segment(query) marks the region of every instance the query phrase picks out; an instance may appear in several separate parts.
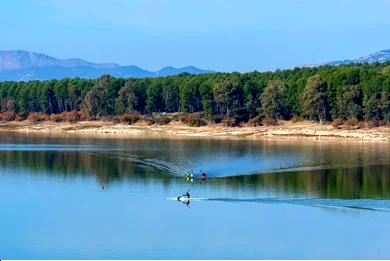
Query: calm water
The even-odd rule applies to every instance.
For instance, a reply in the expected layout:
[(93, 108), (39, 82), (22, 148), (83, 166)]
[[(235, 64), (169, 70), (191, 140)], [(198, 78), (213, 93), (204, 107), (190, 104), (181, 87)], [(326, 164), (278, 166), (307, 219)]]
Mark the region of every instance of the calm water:
[[(133, 259), (204, 259), (347, 258), (390, 258), (390, 148), (388, 144), (332, 144), (327, 143), (305, 144), (254, 141), (115, 139), (69, 138), (41, 138), (1, 133), (0, 138), (0, 259), (82, 259), (86, 258)], [(210, 179), (204, 183), (196, 181), (192, 184), (185, 181), (181, 174), (188, 169), (197, 172), (202, 169), (208, 172)], [(170, 199), (188, 190), (195, 199), (188, 206)]]

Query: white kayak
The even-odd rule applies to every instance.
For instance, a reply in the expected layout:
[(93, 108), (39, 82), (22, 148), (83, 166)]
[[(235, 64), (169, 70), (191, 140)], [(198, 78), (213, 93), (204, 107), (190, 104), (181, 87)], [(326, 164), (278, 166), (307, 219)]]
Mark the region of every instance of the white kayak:
[(179, 196), (177, 199), (178, 201), (186, 203), (190, 201), (190, 198), (186, 196)]
[(175, 200), (183, 202), (194, 201), (201, 201), (208, 200), (208, 198), (201, 198), (191, 197), (189, 198), (185, 196), (180, 196), (178, 197), (168, 197), (167, 200)]

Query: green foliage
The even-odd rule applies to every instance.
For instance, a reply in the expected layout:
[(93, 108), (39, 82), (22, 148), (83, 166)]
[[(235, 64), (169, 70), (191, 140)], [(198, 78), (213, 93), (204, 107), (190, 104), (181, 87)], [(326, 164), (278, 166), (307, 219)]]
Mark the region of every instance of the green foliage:
[(155, 124), (160, 125), (166, 125), (170, 123), (171, 121), (171, 120), (168, 116), (162, 115), (158, 115), (160, 116), (155, 117)]
[[(115, 102), (120, 86), (119, 81), (117, 81), (109, 75), (103, 75), (98, 81), (96, 85), (86, 94), (85, 100), (85, 104), (87, 112), (93, 117), (109, 116), (114, 114)], [(66, 111), (70, 109), (65, 105), (62, 111)]]
[(144, 89), (138, 86), (132, 81), (127, 81), (123, 87), (119, 90), (118, 95), (115, 102), (115, 111), (118, 116), (125, 113), (143, 112), (145, 107), (145, 98), (146, 94)]
[(345, 119), (350, 119), (354, 118), (358, 119), (362, 119), (362, 112), (363, 114), (362, 105), (362, 94), (360, 90), (359, 86), (355, 85), (351, 86), (341, 86), (342, 90), (340, 94), (337, 98), (338, 115), (342, 118)]
[(214, 103), (213, 96), (212, 88), (211, 88), (209, 83), (208, 82), (204, 82), (200, 85), (199, 89), (201, 97), (201, 102), (204, 114), (208, 116), (211, 116), (213, 113), (213, 107)]
[(169, 79), (164, 79), (163, 81), (162, 94), (164, 106), (166, 112), (177, 112), (179, 109), (179, 90), (177, 85), (173, 80)]
[(261, 96), (261, 100), (262, 106), (261, 108), (263, 113), (266, 118), (281, 119), (285, 119), (289, 118), (290, 114), (289, 102), (287, 97), (287, 93), (288, 87), (283, 81), (279, 80), (270, 81)]
[(199, 87), (200, 83), (198, 79), (197, 78), (193, 78), (188, 80), (187, 80), (181, 84), (180, 93), (180, 109), (182, 112), (186, 112), (193, 113), (193, 112), (200, 111), (201, 106), (200, 101), (200, 94)]
[(381, 106), (381, 95), (380, 93), (376, 93), (372, 95), (365, 101), (365, 118), (368, 120), (374, 120), (376, 121), (381, 119), (381, 113), (382, 115)]
[[(174, 112), (199, 113), (216, 122), (228, 117), (235, 118), (236, 124), (254, 117), (277, 119), (288, 119), (292, 116), (308, 118), (314, 120), (352, 119), (390, 122), (390, 62), (385, 63), (357, 64), (308, 68), (296, 68), (289, 70), (278, 70), (274, 72), (226, 73), (216, 73), (200, 75), (183, 74), (159, 78), (119, 79), (106, 75), (96, 80), (88, 80), (79, 78), (58, 80), (22, 82), (0, 82), (0, 113), (10, 112), (14, 115), (28, 115), (35, 112), (49, 115), (81, 110), (93, 118), (98, 118), (135, 113)], [(203, 124), (204, 120), (195, 117), (197, 123)]]
[(328, 85), (326, 81), (319, 75), (315, 75), (309, 79), (306, 87), (301, 99), (303, 110), (303, 116), (305, 116), (312, 120), (321, 121), (326, 120), (328, 115), (329, 110), (329, 106), (327, 96)]
[(383, 116), (384, 121), (388, 124), (390, 124), (390, 92), (384, 92), (382, 95), (382, 99), (381, 103)]
[(195, 127), (199, 127), (207, 124), (207, 122), (203, 119), (201, 114), (199, 113), (194, 113), (190, 114), (186, 114), (182, 115), (181, 119), (181, 123), (182, 122), (190, 126)]
[(147, 112), (151, 113), (156, 112), (160, 112), (164, 111), (163, 105), (164, 105), (162, 94), (162, 86), (160, 82), (154, 81), (152, 83), (148, 85), (146, 92), (147, 96), (146, 104), (146, 108)]

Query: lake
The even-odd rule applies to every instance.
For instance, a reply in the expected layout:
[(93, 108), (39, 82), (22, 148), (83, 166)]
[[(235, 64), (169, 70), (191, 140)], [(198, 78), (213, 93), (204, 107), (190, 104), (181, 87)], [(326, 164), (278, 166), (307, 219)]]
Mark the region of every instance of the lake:
[[(74, 137), (43, 137), (4, 133), (0, 135), (0, 236), (0, 259), (309, 259), (365, 259), (390, 258), (390, 144), (381, 144), (334, 142), (283, 142), (236, 140), (158, 139), (121, 139)], [(209, 173), (206, 182), (195, 179), (193, 183), (186, 181), (183, 175), (186, 170), (193, 170), (196, 175), (201, 169)], [(189, 189), (193, 199), (189, 205), (178, 202), (175, 198)]]

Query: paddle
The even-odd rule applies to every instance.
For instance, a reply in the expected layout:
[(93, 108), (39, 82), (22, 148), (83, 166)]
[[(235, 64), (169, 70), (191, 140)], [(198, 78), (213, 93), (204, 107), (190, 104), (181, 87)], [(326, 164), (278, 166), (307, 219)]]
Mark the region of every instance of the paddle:
[(180, 196), (179, 197), (187, 196), (186, 195), (187, 193), (191, 191), (191, 189), (188, 190), (183, 194)]

